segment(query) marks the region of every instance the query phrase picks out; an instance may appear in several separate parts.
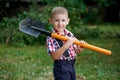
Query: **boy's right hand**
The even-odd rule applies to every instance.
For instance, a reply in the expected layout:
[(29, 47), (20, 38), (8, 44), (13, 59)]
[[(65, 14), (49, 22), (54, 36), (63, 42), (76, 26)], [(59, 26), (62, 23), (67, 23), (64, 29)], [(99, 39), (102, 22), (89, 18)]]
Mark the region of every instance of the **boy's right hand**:
[(66, 49), (73, 44), (74, 41), (76, 41), (76, 39), (71, 37), (68, 37), (68, 39), (66, 43), (64, 45)]

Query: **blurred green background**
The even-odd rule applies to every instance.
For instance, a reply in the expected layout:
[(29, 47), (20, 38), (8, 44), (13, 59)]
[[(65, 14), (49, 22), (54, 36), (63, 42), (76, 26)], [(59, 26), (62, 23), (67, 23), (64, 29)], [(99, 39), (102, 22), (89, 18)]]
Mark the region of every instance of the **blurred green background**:
[(89, 43), (112, 51), (112, 55), (110, 56), (109, 56), (102, 54), (86, 49), (80, 54), (78, 55), (75, 67), (76, 67), (77, 80), (119, 80), (120, 78), (120, 45), (120, 4), (119, 0), (0, 0), (0, 54), (0, 80), (53, 80), (52, 67), (53, 60), (48, 55), (46, 49), (45, 43), (46, 37), (45, 35), (41, 35), (40, 37), (36, 38), (33, 37), (25, 34), (19, 31), (19, 22), (23, 19), (27, 17), (30, 17), (35, 19), (41, 21), (46, 24), (46, 30), (50, 31), (52, 27), (49, 23), (50, 12), (53, 7), (58, 6), (63, 6), (68, 9), (70, 20), (70, 24), (66, 27), (80, 40), (84, 40)]

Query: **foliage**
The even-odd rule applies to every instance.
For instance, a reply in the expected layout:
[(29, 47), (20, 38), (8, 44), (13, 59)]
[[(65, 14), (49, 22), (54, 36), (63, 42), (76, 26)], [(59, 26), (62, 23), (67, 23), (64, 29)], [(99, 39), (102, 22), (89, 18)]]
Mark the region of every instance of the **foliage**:
[[(18, 47), (23, 46), (26, 44), (30, 44), (29, 45), (33, 44), (37, 42), (41, 44), (44, 44), (45, 43), (44, 39), (45, 41), (45, 36), (43, 36), (39, 39), (37, 39), (33, 37), (26, 35), (20, 32), (18, 28), (20, 27), (18, 27), (19, 25), (19, 21), (20, 21), (25, 18), (28, 17), (30, 17), (38, 19), (39, 18), (40, 20), (42, 15), (37, 13), (36, 12), (37, 15), (34, 14), (36, 13), (33, 13), (33, 9), (32, 8), (30, 12), (23, 12), (22, 14), (18, 14), (18, 16), (16, 17), (11, 18), (7, 17), (3, 17), (5, 18), (1, 21), (0, 25), (1, 27), (0, 26), (1, 33), (0, 31), (1, 36), (0, 37), (0, 41), (3, 43), (7, 43), (11, 44), (15, 46), (20, 46)], [(45, 19), (42, 21), (46, 20), (48, 19)]]
[[(78, 24), (85, 23), (83, 24), (93, 23), (91, 24), (96, 23), (102, 23), (103, 21), (103, 19), (105, 15), (105, 9), (109, 7), (114, 6), (116, 3), (116, 1), (106, 0), (90, 0), (90, 1), (88, 0), (62, 0), (64, 1), (56, 0), (58, 1), (50, 0), (43, 0), (43, 2), (44, 2), (48, 5), (59, 6), (63, 6), (67, 8), (70, 14), (71, 21), (73, 25), (77, 23), (77, 24), (80, 23)], [(75, 19), (76, 21), (74, 24)], [(91, 5), (90, 3), (91, 2)]]
[[(94, 28), (88, 28), (92, 25), (94, 26), (95, 24), (103, 22), (102, 18), (103, 18), (104, 12), (104, 8), (112, 5), (116, 3), (113, 1), (105, 0), (107, 1), (101, 0), (93, 0), (96, 4), (97, 5), (93, 6), (92, 7), (86, 4), (85, 5), (85, 0), (62, 0), (64, 1), (56, 0), (41, 0), (41, 5), (37, 4), (37, 2), (33, 1), (32, 0), (32, 4), (29, 6), (27, 11), (23, 10), (25, 9), (20, 9), (23, 11), (19, 11), (23, 13), (19, 13), (15, 15), (17, 16), (9, 17), (4, 17), (0, 23), (0, 42), (3, 43), (7, 43), (12, 44), (12, 45), (21, 47), (30, 44), (28, 45), (39, 44), (45, 44), (45, 42), (46, 36), (44, 35), (40, 36), (42, 37), (34, 38), (32, 37), (20, 32), (18, 28), (19, 24), (20, 23), (18, 22), (27, 17), (30, 17), (41, 21), (45, 23), (46, 24), (46, 28), (47, 30), (51, 30), (52, 26), (49, 23), (49, 17), (51, 9), (56, 6), (63, 6), (67, 8), (69, 13), (70, 21), (70, 23), (67, 28), (75, 34), (79, 39), (84, 38), (100, 38), (101, 36), (101, 34), (105, 36), (107, 35), (108, 37), (108, 33), (103, 31), (104, 30), (99, 29), (99, 27), (97, 26)], [(112, 36), (114, 36), (118, 35), (119, 37), (119, 32), (116, 34)], [(103, 29), (105, 28), (103, 27), (102, 27)], [(109, 33), (111, 33), (110, 30)], [(102, 12), (103, 14), (101, 14)], [(109, 24), (108, 26), (110, 26)]]

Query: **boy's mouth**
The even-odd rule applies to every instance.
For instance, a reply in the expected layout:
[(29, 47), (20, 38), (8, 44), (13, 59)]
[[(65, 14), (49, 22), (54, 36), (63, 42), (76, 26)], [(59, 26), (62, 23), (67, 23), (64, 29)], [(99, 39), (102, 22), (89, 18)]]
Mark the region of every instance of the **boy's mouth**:
[(57, 28), (63, 28), (63, 26), (57, 26)]

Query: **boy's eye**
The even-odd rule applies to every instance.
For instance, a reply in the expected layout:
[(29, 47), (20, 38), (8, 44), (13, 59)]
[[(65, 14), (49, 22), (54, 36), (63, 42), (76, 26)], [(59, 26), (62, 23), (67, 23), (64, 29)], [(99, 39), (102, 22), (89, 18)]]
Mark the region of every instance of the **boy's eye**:
[(54, 20), (57, 21), (59, 20)]
[[(63, 20), (65, 19), (61, 20), (63, 22), (66, 20)], [(55, 20), (56, 22), (60, 20)]]
[(66, 20), (61, 20), (64, 22)]

